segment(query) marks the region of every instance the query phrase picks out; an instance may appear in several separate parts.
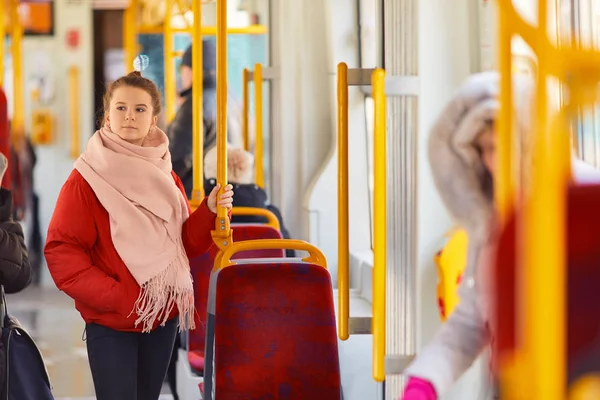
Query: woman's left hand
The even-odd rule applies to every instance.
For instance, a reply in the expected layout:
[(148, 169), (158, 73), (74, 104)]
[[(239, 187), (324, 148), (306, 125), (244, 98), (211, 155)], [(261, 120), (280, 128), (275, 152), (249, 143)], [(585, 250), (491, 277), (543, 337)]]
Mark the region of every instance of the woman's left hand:
[[(233, 207), (233, 197), (234, 193), (232, 184), (228, 184), (225, 188), (218, 201), (218, 205), (219, 205), (229, 210)], [(217, 199), (219, 190), (221, 186), (218, 183), (213, 189), (209, 195), (207, 203), (208, 207), (210, 211), (216, 214), (217, 212)]]

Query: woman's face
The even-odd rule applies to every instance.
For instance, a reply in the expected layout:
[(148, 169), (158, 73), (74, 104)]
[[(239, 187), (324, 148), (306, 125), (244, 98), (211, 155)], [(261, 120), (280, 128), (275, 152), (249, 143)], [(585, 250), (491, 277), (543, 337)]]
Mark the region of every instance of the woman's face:
[(107, 123), (109, 124), (111, 131), (118, 135), (120, 138), (133, 144), (140, 145), (151, 130), (156, 125), (157, 117), (153, 115), (152, 98), (145, 90), (134, 87), (127, 86), (123, 86), (116, 89), (113, 94), (108, 112)]
[(496, 145), (495, 140), (496, 136), (494, 128), (490, 128), (485, 130), (479, 136), (477, 140), (476, 144), (481, 153), (482, 160), (485, 166), (492, 176), (494, 176), (495, 169), (496, 165)]

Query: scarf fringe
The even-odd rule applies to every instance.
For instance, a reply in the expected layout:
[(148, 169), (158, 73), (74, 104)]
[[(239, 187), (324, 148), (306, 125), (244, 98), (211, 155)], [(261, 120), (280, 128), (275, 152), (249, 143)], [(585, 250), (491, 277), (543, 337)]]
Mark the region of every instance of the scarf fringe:
[[(191, 275), (189, 269), (189, 263), (182, 244), (178, 241), (179, 254), (165, 270), (142, 285), (140, 293), (135, 303), (130, 315), (135, 313), (138, 317), (135, 322), (136, 328), (140, 323), (144, 324), (141, 332), (148, 333), (152, 331), (157, 320), (161, 320), (160, 325), (165, 325), (175, 305), (179, 311), (179, 332), (195, 329), (194, 312), (194, 292)], [(182, 286), (176, 284), (183, 279), (189, 280), (189, 285)], [(182, 273), (187, 275), (181, 278)]]

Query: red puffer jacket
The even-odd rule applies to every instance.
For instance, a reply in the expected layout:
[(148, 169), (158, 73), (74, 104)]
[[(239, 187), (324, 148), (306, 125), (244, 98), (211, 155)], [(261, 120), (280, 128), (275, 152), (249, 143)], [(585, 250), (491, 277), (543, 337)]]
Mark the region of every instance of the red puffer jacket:
[[(77, 170), (73, 170), (60, 192), (48, 231), (45, 254), (49, 270), (58, 288), (75, 300), (75, 305), (87, 323), (95, 323), (121, 331), (142, 332), (142, 323), (135, 327), (135, 314), (128, 317), (140, 292), (140, 287), (118, 254), (113, 244), (110, 231), (109, 215), (97, 198), (91, 187)], [(211, 235), (216, 215), (210, 211), (206, 199), (182, 226), (182, 238), (188, 257), (192, 258), (209, 251), (216, 253), (218, 249), (214, 245)], [(183, 186), (179, 178), (173, 172), (174, 182), (183, 193)], [(178, 315), (176, 307), (171, 313), (170, 319)], [(157, 321), (155, 328), (161, 322)]]

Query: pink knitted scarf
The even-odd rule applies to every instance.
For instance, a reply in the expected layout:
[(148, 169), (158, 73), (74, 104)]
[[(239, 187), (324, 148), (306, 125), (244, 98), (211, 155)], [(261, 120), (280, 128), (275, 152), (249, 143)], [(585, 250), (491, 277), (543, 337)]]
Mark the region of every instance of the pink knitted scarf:
[(122, 139), (105, 126), (94, 134), (89, 141), (86, 150), (75, 162), (75, 167), (89, 184), (109, 215), (112, 241), (119, 255), (142, 289), (132, 309), (138, 315), (134, 325), (143, 324), (143, 332), (150, 332), (158, 318), (164, 326), (175, 304), (180, 312), (180, 329), (194, 329), (194, 295), (189, 263), (181, 238), (182, 226), (189, 216), (186, 199), (175, 183), (171, 174), (172, 168), (167, 135), (157, 127), (153, 128), (140, 147)]

